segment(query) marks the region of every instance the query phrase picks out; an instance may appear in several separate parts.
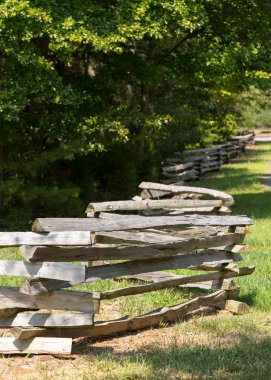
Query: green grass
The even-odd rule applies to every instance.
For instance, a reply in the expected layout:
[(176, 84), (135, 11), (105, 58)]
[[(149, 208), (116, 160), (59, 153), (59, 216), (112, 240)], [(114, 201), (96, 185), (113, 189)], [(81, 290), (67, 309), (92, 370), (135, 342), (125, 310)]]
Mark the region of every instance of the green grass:
[(196, 185), (203, 186), (221, 190), (233, 195), (235, 202), (233, 209), (233, 214), (245, 214), (253, 219), (253, 225), (250, 229), (251, 233), (246, 236), (246, 243), (250, 245), (250, 250), (243, 254), (244, 259), (242, 263), (245, 265), (255, 265), (256, 269), (253, 275), (241, 278), (236, 281), (241, 287), (241, 291), (240, 298), (255, 308), (266, 311), (271, 310), (271, 306), (270, 302), (271, 298), (271, 228), (271, 191), (266, 188), (261, 182), (262, 175), (268, 170), (271, 175), (271, 144), (263, 144), (257, 146), (257, 151), (248, 151), (243, 157), (228, 165), (224, 166), (220, 172), (208, 176)]
[[(254, 225), (251, 228), (251, 234), (247, 235), (246, 242), (251, 246), (250, 251), (243, 253), (244, 260), (242, 265), (256, 265), (256, 270), (253, 275), (237, 279), (237, 283), (241, 285), (241, 291), (240, 298), (254, 307), (261, 310), (270, 310), (271, 290), (270, 284), (271, 274), (271, 197), (271, 192), (262, 185), (260, 180), (269, 162), (271, 167), (271, 144), (258, 145), (257, 151), (248, 151), (244, 156), (230, 164), (223, 166), (222, 171), (207, 176), (202, 180), (194, 184), (198, 186), (208, 187), (224, 191), (234, 196), (235, 202), (233, 209), (233, 214), (245, 214), (253, 218)], [(170, 289), (136, 296), (120, 298), (118, 301), (120, 304), (120, 310), (122, 314), (136, 315), (166, 305), (179, 303), (189, 298), (192, 292), (180, 293)], [(76, 289), (89, 290), (97, 290), (102, 291), (130, 285), (127, 281), (114, 282), (113, 280), (106, 280), (76, 287)], [(21, 259), (16, 249), (3, 249), (1, 258), (5, 259)], [(11, 277), (0, 277), (1, 285), (14, 285), (19, 286), (21, 282), (21, 278)], [(181, 270), (175, 272), (179, 274), (189, 273), (189, 271)]]
[[(223, 312), (212, 316), (197, 316), (187, 321), (168, 326), (101, 342), (93, 342), (88, 339), (74, 343), (75, 353), (81, 354), (70, 361), (55, 358), (48, 363), (28, 358), (20, 359), (20, 364), (34, 365), (32, 372), (22, 377), (29, 379), (58, 379), (112, 380), (117, 379), (121, 380), (206, 379), (235, 379), (253, 380), (271, 379), (271, 251), (271, 192), (262, 185), (260, 179), (269, 167), (271, 172), (271, 144), (257, 145), (257, 151), (249, 151), (241, 158), (226, 166), (219, 172), (207, 176), (195, 185), (217, 189), (232, 194), (235, 200), (233, 214), (245, 214), (253, 218), (254, 225), (250, 228), (251, 232), (245, 239), (250, 246), (250, 251), (243, 253), (244, 259), (242, 265), (255, 265), (256, 269), (253, 275), (235, 280), (241, 287), (240, 299), (251, 305), (251, 314), (242, 316), (234, 316)], [(147, 311), (157, 307), (181, 302), (190, 296), (189, 292), (185, 294), (171, 290), (117, 299), (119, 313), (133, 315)], [(127, 285), (126, 280), (119, 283), (108, 280), (79, 287), (86, 289), (104, 290)], [(16, 371), (13, 358), (0, 359), (0, 363), (8, 368), (9, 377), (22, 378)], [(4, 249), (1, 258), (12, 259), (19, 259), (15, 249)], [(21, 279), (3, 277), (1, 284), (19, 285)]]

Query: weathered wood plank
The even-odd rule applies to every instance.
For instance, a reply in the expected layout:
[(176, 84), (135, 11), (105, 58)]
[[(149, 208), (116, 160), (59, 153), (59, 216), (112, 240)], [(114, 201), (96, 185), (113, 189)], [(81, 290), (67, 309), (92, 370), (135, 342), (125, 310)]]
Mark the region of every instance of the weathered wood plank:
[(29, 312), (21, 312), (14, 316), (7, 318), (0, 318), (0, 328), (21, 327), (60, 327), (64, 328), (80, 326), (89, 326), (93, 325), (93, 313), (51, 313)]
[(221, 145), (217, 145), (217, 146), (206, 148), (190, 150), (187, 150), (183, 151), (183, 155), (197, 154), (200, 153), (209, 153), (213, 152), (213, 153), (217, 154), (217, 151), (220, 151), (221, 147)]
[[(145, 273), (137, 275), (125, 276), (118, 278), (116, 278), (116, 280), (124, 278), (126, 279), (139, 281), (151, 283), (162, 281), (165, 281), (178, 278), (184, 277), (185, 276), (180, 276), (172, 273), (159, 271), (157, 272), (153, 272)], [(228, 290), (228, 288), (224, 289), (224, 285), (226, 281), (231, 281), (226, 279), (225, 279), (222, 279), (218, 280), (212, 280), (183, 284), (185, 285), (178, 285), (177, 288), (180, 289), (186, 288), (211, 289), (219, 289)]]
[[(120, 259), (127, 260), (165, 257), (175, 255), (182, 252), (187, 252), (199, 249), (224, 246), (242, 244), (245, 235), (237, 234), (226, 234), (228, 235), (205, 237), (207, 238), (196, 238), (181, 240), (177, 238), (172, 240), (169, 235), (169, 242), (164, 243), (124, 246), (126, 245), (112, 247), (107, 245), (99, 244), (95, 244), (91, 246), (87, 246), (68, 248), (64, 247), (36, 246), (20, 246), (20, 252), (24, 258), (31, 262), (43, 261), (52, 262), (78, 261), (109, 260), (116, 260)], [(64, 279), (63, 277), (59, 279)], [(38, 276), (42, 277), (46, 276)]]
[(34, 327), (14, 327), (12, 328), (11, 328), (10, 332), (15, 339), (25, 340), (30, 339), (36, 336), (41, 336), (45, 331), (48, 332), (48, 329), (44, 328)]
[(30, 308), (32, 307), (26, 308), (12, 307), (4, 306), (0, 306), (0, 317), (1, 317), (5, 318), (10, 317), (20, 312), (32, 310), (36, 310), (36, 308)]
[(215, 207), (197, 207), (199, 208), (187, 209), (185, 208), (177, 210), (168, 211), (166, 214), (166, 215), (175, 216), (185, 214), (196, 214), (217, 214), (219, 209)]
[(177, 180), (183, 180), (185, 181), (190, 179), (194, 179), (198, 177), (198, 171), (195, 169), (190, 169), (192, 170), (188, 170), (181, 173), (174, 173), (176, 174), (169, 173), (165, 173), (163, 174), (165, 178), (169, 178), (169, 179), (173, 178)]
[(101, 293), (101, 299), (113, 299), (119, 297), (130, 295), (140, 294), (164, 289), (171, 288), (181, 285), (200, 282), (204, 281), (217, 280), (227, 278), (232, 278), (232, 277), (249, 275), (253, 273), (256, 267), (245, 267), (240, 269), (238, 274), (230, 271), (222, 271), (204, 274), (192, 276), (179, 276), (166, 280), (157, 282), (150, 284), (133, 286), (106, 291)]
[(0, 337), (0, 353), (5, 354), (61, 354), (71, 354), (72, 344), (72, 338), (60, 338), (42, 337), (38, 337), (28, 340), (17, 340), (12, 337)]
[(222, 207), (222, 200), (203, 200), (199, 199), (193, 200), (169, 199), (164, 200), (149, 200), (135, 201), (131, 200), (121, 201), (101, 202), (97, 203), (90, 203), (86, 209), (86, 213), (91, 212), (99, 212), (106, 211), (104, 212), (123, 211), (131, 211), (136, 210), (140, 211), (144, 210), (167, 209), (171, 209), (203, 207)]
[(244, 216), (232, 216), (210, 215), (198, 215), (195, 214), (191, 215), (170, 216), (148, 217), (134, 215), (115, 220), (115, 219), (82, 218), (42, 218), (36, 219), (32, 227), (33, 231), (37, 232), (46, 231), (71, 231), (75, 230), (80, 231), (90, 231), (94, 232), (105, 231), (128, 230), (132, 229), (157, 228), (180, 226), (237, 226), (244, 226), (252, 224), (251, 219)]
[(56, 263), (47, 262), (39, 263), (30, 263), (22, 261), (6, 260), (0, 260), (0, 275), (16, 276), (31, 277), (41, 277), (45, 278), (54, 279), (65, 280), (74, 283), (83, 282), (85, 278), (86, 274), (86, 267), (81, 265), (76, 264)]
[[(98, 212), (100, 213), (92, 212), (88, 212), (86, 216), (90, 218), (94, 218), (105, 219), (111, 218), (116, 219), (123, 219), (127, 218), (127, 215), (110, 212)], [(128, 215), (129, 216), (134, 216), (132, 215)]]
[(10, 309), (10, 310), (18, 308), (27, 309), (38, 309), (61, 310), (66, 310), (97, 313), (99, 311), (100, 295), (98, 292), (87, 292), (79, 291), (61, 290), (45, 294), (35, 296), (27, 294), (21, 293), (19, 287), (0, 287), (0, 309), (4, 310)]
[[(223, 206), (219, 208), (217, 207), (199, 207), (193, 208), (167, 209), (158, 209), (152, 210), (153, 209), (146, 210), (142, 210), (140, 215), (149, 216), (172, 215), (181, 215), (185, 213), (193, 214), (197, 213), (209, 213), (209, 212), (218, 210), (222, 209), (222, 207), (229, 210), (227, 207)], [(98, 217), (101, 219), (115, 218), (120, 219), (120, 218), (124, 220), (127, 216), (128, 215), (114, 213), (104, 212), (100, 212)], [(92, 212), (88, 212), (86, 217), (90, 217), (92, 218), (97, 217), (96, 213)]]
[(249, 133), (245, 135), (237, 135), (232, 137), (233, 140), (241, 140), (246, 141), (244, 142), (250, 141), (254, 139), (254, 133)]
[[(100, 280), (113, 278), (127, 275), (143, 273), (162, 270), (184, 268), (192, 269), (215, 270), (224, 265), (233, 261), (238, 261), (242, 259), (240, 254), (225, 252), (227, 251), (212, 251), (211, 253), (207, 251), (205, 251), (198, 253), (180, 254), (173, 257), (151, 260), (142, 260), (128, 261), (115, 264), (109, 264), (87, 268), (87, 273), (85, 282), (94, 282)], [(38, 294), (44, 292), (49, 292), (54, 290), (72, 286), (73, 284), (65, 281), (51, 280), (39, 278), (25, 280), (23, 291), (32, 294)]]
[(143, 232), (141, 231), (116, 231), (96, 233), (93, 240), (93, 245), (97, 243), (112, 244), (120, 244), (125, 245), (125, 243), (132, 244), (144, 244), (173, 242), (182, 240), (181, 238), (167, 234), (158, 234), (159, 231), (153, 232), (147, 230)]
[[(158, 199), (166, 197), (170, 197), (174, 195), (174, 193), (167, 191), (151, 190), (143, 189), (141, 192), (140, 197), (141, 195), (142, 199), (151, 199), (158, 198)], [(173, 183), (175, 187), (176, 186), (182, 186), (184, 185), (184, 181), (178, 181)], [(182, 199), (186, 199), (185, 192), (183, 195), (184, 198)]]
[(114, 244), (126, 244), (124, 243), (134, 244), (141, 243), (139, 244), (163, 243), (167, 243), (174, 242), (186, 239), (197, 238), (204, 238), (207, 236), (211, 236), (224, 234), (228, 232), (229, 228), (224, 226), (223, 227), (211, 226), (206, 227), (193, 227), (185, 228), (180, 231), (180, 229), (169, 232), (165, 231), (152, 229), (148, 229), (144, 231), (116, 231), (96, 233), (92, 241), (94, 245), (95, 243)]
[[(186, 302), (170, 307), (163, 307), (133, 318), (129, 317), (123, 318), (116, 320), (104, 322), (95, 322), (94, 326), (86, 327), (81, 327), (65, 329), (46, 329), (37, 332), (33, 329), (32, 334), (44, 335), (71, 337), (81, 337), (85, 336), (94, 337), (108, 336), (114, 334), (128, 331), (132, 331), (158, 325), (162, 323), (169, 323), (182, 318), (192, 312), (204, 306), (207, 307), (219, 305), (228, 298), (233, 298), (237, 296), (239, 292), (239, 289), (225, 291), (221, 290), (206, 296), (198, 297)], [(21, 329), (20, 339), (24, 338), (25, 329)], [(30, 333), (29, 328), (27, 331), (28, 337)], [(19, 332), (17, 329), (17, 336)]]
[(249, 307), (246, 303), (237, 301), (235, 300), (227, 300), (225, 304), (225, 309), (233, 313), (234, 314), (247, 314), (250, 312), (250, 308)]
[(162, 167), (162, 171), (165, 172), (169, 172), (169, 173), (173, 172), (174, 173), (178, 173), (179, 171), (183, 171), (187, 169), (189, 169), (193, 167), (193, 163), (191, 162), (187, 162), (189, 163), (174, 165), (167, 165)]
[(139, 186), (140, 189), (155, 190), (165, 191), (169, 191), (176, 194), (184, 193), (195, 193), (205, 195), (207, 195), (223, 200), (225, 205), (229, 206), (235, 203), (234, 202), (233, 197), (228, 194), (216, 190), (203, 188), (184, 186), (165, 185), (156, 183), (148, 182), (142, 182)]
[(24, 244), (29, 245), (87, 245), (91, 244), (90, 237), (90, 233), (87, 231), (72, 231), (68, 232), (55, 232), (45, 233), (23, 232), (0, 232), (0, 247), (19, 246)]

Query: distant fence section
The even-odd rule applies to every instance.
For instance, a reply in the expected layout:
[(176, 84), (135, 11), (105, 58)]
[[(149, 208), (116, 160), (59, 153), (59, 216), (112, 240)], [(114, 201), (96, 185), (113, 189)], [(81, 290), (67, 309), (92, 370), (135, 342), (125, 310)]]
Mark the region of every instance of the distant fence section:
[[(90, 203), (86, 210), (87, 218), (40, 218), (35, 221), (31, 232), (0, 232), (0, 247), (18, 247), (24, 261), (0, 260), (0, 276), (21, 276), (25, 278), (20, 287), (2, 286), (0, 290), (0, 328), (10, 330), (12, 337), (0, 337), (0, 352), (4, 354), (17, 353), (41, 353), (70, 354), (72, 347), (72, 338), (88, 336), (92, 338), (154, 326), (182, 318), (203, 307), (224, 307), (227, 300), (234, 300), (240, 289), (231, 279), (241, 276), (250, 275), (255, 267), (237, 266), (248, 247), (243, 241), (252, 221), (247, 216), (229, 216), (234, 199), (229, 195), (219, 191), (203, 188), (142, 182), (139, 186), (141, 193), (132, 200), (114, 202)], [(108, 300), (156, 291), (169, 288), (179, 291), (189, 288), (194, 295), (188, 301), (172, 306), (168, 305), (136, 317), (125, 317), (109, 321), (97, 321), (95, 315), (99, 313), (100, 303)], [(112, 279), (118, 281), (125, 278), (131, 285), (102, 291), (98, 288), (94, 291), (71, 289), (77, 285), (95, 283), (101, 280)], [(172, 273), (168, 271), (177, 269), (186, 271)]]
[(176, 182), (179, 184), (184, 184), (187, 182), (191, 182), (200, 178), (206, 173), (219, 170), (222, 165), (228, 163), (232, 158), (236, 157), (245, 150), (246, 145), (254, 143), (255, 136), (254, 132), (243, 131), (240, 135), (233, 136), (230, 140), (223, 144), (208, 148), (193, 150), (186, 150), (181, 153), (177, 153), (172, 157), (167, 159), (162, 168), (162, 173), (164, 178), (163, 182), (168, 184)]

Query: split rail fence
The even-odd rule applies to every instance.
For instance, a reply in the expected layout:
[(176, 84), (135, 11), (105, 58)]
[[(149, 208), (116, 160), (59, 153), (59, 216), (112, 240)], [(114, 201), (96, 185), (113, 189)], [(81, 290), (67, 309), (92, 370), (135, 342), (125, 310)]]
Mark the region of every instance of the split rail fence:
[[(233, 200), (231, 196), (222, 192), (208, 189), (143, 182), (139, 186), (142, 192), (135, 200), (112, 202), (92, 203), (87, 206), (87, 218), (40, 218), (35, 220), (31, 232), (0, 232), (0, 247), (18, 247), (24, 261), (0, 260), (0, 276), (21, 276), (25, 278), (20, 287), (0, 286), (0, 329), (9, 329), (13, 337), (0, 337), (0, 352), (4, 354), (17, 353), (35, 353), (70, 354), (72, 347), (72, 338), (88, 336), (94, 338), (171, 322), (203, 307), (223, 306), (227, 300), (235, 298), (239, 291), (232, 279), (239, 276), (251, 275), (255, 267), (240, 267), (236, 264), (242, 260), (241, 253), (246, 251), (245, 236), (252, 221), (248, 217), (229, 215)], [(107, 300), (170, 288), (180, 291), (188, 287), (195, 289), (212, 289), (213, 293), (208, 292), (173, 306), (166, 306), (135, 317), (126, 317), (109, 321), (95, 321), (95, 314), (99, 313), (100, 302)], [(106, 291), (82, 291), (70, 289), (75, 285), (93, 283), (99, 280), (114, 279), (124, 279), (131, 281), (129, 286)], [(185, 268), (185, 273), (181, 275), (165, 271)], [(201, 274), (192, 274), (196, 269)]]
[(196, 180), (202, 177), (205, 173), (219, 170), (222, 164), (228, 163), (232, 158), (236, 157), (245, 150), (246, 145), (254, 143), (254, 138), (255, 134), (245, 131), (238, 136), (234, 136), (224, 144), (208, 148), (193, 150), (186, 150), (181, 153), (176, 153), (174, 157), (168, 158), (162, 168), (162, 173), (164, 178), (163, 182), (168, 184), (176, 182), (180, 185)]

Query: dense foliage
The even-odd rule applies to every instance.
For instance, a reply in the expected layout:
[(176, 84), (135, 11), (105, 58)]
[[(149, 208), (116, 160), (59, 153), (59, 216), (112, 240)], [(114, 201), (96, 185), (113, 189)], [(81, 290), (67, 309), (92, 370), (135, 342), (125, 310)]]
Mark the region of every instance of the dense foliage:
[(49, 0), (2, 0), (0, 7), (0, 122), (1, 129), (0, 150), (0, 203), (2, 228), (22, 228), (35, 216), (81, 215), (87, 200), (127, 197), (132, 195), (139, 180), (159, 177), (159, 162), (170, 152), (191, 146), (202, 146), (222, 141), (235, 130), (236, 95), (256, 82), (254, 73), (268, 71), (270, 57), (266, 54), (268, 50), (271, 7), (268, 2), (253, 0), (238, 2), (231, 0), (135, 0), (96, 1), (68, 0), (59, 1)]

